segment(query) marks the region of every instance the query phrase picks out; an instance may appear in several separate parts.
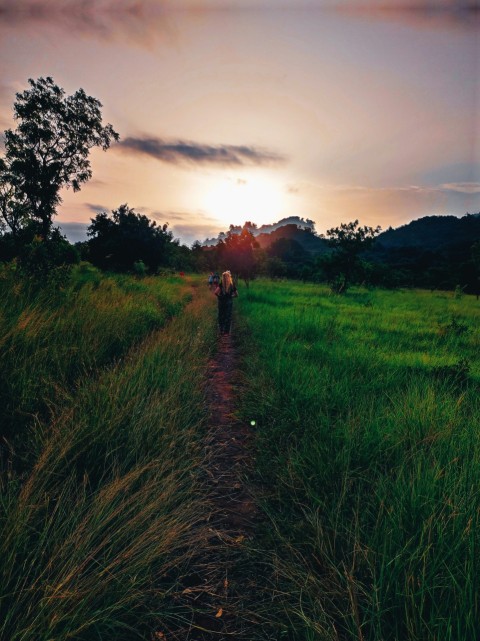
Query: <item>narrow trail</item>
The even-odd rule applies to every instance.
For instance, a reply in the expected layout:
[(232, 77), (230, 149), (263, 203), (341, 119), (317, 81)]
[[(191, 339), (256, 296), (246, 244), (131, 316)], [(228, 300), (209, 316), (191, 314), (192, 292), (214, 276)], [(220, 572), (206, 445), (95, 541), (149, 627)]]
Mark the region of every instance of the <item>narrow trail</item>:
[(230, 539), (245, 536), (252, 536), (256, 510), (255, 506), (244, 483), (244, 475), (252, 467), (252, 440), (253, 436), (251, 427), (235, 418), (235, 407), (237, 399), (235, 394), (237, 357), (235, 346), (230, 335), (220, 336), (218, 351), (209, 368), (209, 379), (212, 392), (210, 399), (210, 407), (211, 411), (207, 441), (208, 472), (211, 480), (213, 500), (219, 509), (219, 524), (224, 535)]
[(238, 354), (235, 342), (231, 335), (219, 336), (217, 351), (208, 366), (207, 377), (209, 422), (205, 440), (205, 481), (212, 512), (208, 525), (209, 534), (207, 546), (201, 556), (193, 561), (190, 574), (185, 580), (184, 598), (189, 600), (195, 613), (188, 640), (203, 641), (246, 638), (250, 623), (246, 614), (242, 610), (242, 599), (249, 587), (242, 576), (242, 546), (253, 537), (257, 510), (247, 487), (246, 478), (253, 465), (253, 437), (252, 428), (239, 420), (235, 415), (239, 392), (238, 381)]

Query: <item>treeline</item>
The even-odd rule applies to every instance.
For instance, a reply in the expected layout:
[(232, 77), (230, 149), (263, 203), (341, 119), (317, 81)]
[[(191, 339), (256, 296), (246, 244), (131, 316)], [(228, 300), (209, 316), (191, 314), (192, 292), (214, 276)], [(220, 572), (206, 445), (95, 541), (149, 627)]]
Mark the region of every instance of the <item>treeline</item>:
[[(257, 226), (247, 221), (242, 228), (231, 226), (214, 247), (202, 247), (198, 241), (190, 248), (180, 244), (166, 224), (160, 225), (124, 204), (109, 213), (101, 212), (91, 220), (86, 241), (72, 246), (53, 224), (63, 187), (78, 191), (92, 176), (89, 158), (89, 151), (96, 146), (106, 151), (120, 137), (110, 124), (102, 125), (101, 103), (80, 89), (70, 97), (49, 78), (29, 80), (30, 88), (16, 95), (13, 112), (18, 128), (5, 131), (5, 154), (0, 159), (0, 262), (14, 262), (19, 271), (42, 282), (64, 282), (72, 265), (83, 259), (108, 272), (134, 272), (139, 276), (164, 270), (197, 271), (230, 269), (236, 278), (248, 283), (258, 275), (328, 283), (335, 293), (344, 293), (353, 284), (393, 287), (420, 287), (436, 289), (455, 289), (480, 295), (480, 216), (471, 216), (473, 234), (465, 233), (456, 242), (440, 246), (432, 244), (400, 246), (388, 239), (396, 230), (386, 231), (379, 240), (380, 229), (359, 225), (357, 220), (329, 230), (320, 238), (310, 229), (300, 229), (288, 224), (283, 232), (275, 225), (273, 242), (262, 240), (262, 247), (252, 232)], [(417, 231), (407, 224), (402, 233), (405, 238)], [(430, 216), (429, 223), (435, 233), (437, 225)], [(443, 224), (452, 225), (452, 220), (442, 220)]]
[(262, 249), (246, 223), (240, 232), (230, 231), (212, 247), (204, 247), (197, 241), (191, 248), (179, 243), (166, 224), (160, 225), (125, 204), (109, 213), (102, 212), (93, 217), (87, 231), (88, 240), (71, 245), (56, 227), (52, 227), (46, 239), (41, 237), (38, 224), (31, 219), (15, 234), (5, 231), (0, 236), (0, 262), (15, 260), (19, 269), (28, 275), (47, 280), (61, 280), (68, 272), (70, 265), (86, 260), (104, 271), (135, 274), (139, 276), (168, 271), (219, 271), (229, 268), (237, 280), (243, 280), (247, 285), (259, 275), (277, 279), (286, 278), (311, 282), (328, 283), (334, 293), (345, 293), (351, 285), (360, 284), (390, 288), (405, 287), (452, 290), (478, 295), (480, 291), (480, 242), (474, 239), (436, 249), (417, 247), (385, 247), (376, 239), (380, 230), (360, 226), (357, 220), (328, 230), (325, 238), (326, 251), (315, 254), (306, 250), (296, 238), (278, 238)]
[[(406, 287), (448, 290), (452, 290), (458, 287), (466, 293), (480, 294), (480, 241), (472, 241), (455, 244), (438, 250), (426, 249), (419, 247), (399, 247), (385, 249), (375, 243), (370, 249), (359, 252), (354, 269), (350, 271), (350, 283), (371, 285), (389, 288)], [(304, 250), (300, 243), (293, 239), (279, 239), (264, 251), (258, 262), (263, 273), (273, 278), (283, 278), (297, 279), (305, 281), (334, 283), (341, 279), (345, 269), (343, 258), (334, 252), (314, 255)]]
[[(312, 233), (298, 228), (296, 237), (291, 237), (292, 229), (285, 229), (290, 237), (278, 237), (270, 244), (261, 247), (251, 232), (251, 223), (246, 223), (240, 234), (231, 230), (215, 247), (204, 248), (204, 263), (210, 268), (228, 266), (240, 278), (245, 279), (247, 283), (258, 274), (275, 279), (286, 278), (312, 282), (328, 283), (334, 293), (344, 293), (353, 283), (390, 288), (405, 287), (450, 290), (480, 295), (480, 236), (474, 233), (471, 238), (437, 247), (409, 246), (387, 246), (382, 243), (383, 235), (379, 236), (381, 229), (362, 226), (356, 220), (328, 230), (324, 237), (315, 237), (322, 251), (313, 254), (302, 245), (307, 239), (311, 245)], [(477, 216), (470, 217), (477, 223)]]

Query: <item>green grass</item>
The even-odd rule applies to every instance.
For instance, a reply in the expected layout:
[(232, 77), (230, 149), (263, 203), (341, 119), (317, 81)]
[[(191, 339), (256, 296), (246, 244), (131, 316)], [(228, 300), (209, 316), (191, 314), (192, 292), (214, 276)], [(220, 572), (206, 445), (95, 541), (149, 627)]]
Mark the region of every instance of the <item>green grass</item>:
[(270, 623), (273, 637), (300, 640), (329, 639), (474, 641), (480, 633), (479, 591), (480, 575), (480, 495), (477, 488), (480, 475), (480, 414), (479, 387), (480, 307), (473, 297), (454, 299), (452, 295), (414, 291), (396, 292), (355, 290), (343, 297), (331, 296), (320, 286), (258, 281), (239, 300), (243, 340), (247, 346), (243, 362), (246, 393), (240, 406), (243, 418), (256, 421), (259, 498), (267, 518), (252, 555), (261, 561), (270, 598), (261, 606), (263, 620)]
[[(189, 572), (189, 562), (206, 538), (205, 523), (211, 509), (206, 500), (201, 477), (203, 454), (201, 442), (205, 421), (205, 371), (214, 340), (214, 309), (200, 293), (184, 312), (181, 308), (191, 296), (192, 285), (182, 279), (146, 279), (139, 282), (127, 277), (100, 278), (96, 286), (87, 281), (75, 292), (75, 280), (59, 300), (35, 298), (29, 307), (27, 327), (36, 328), (26, 338), (21, 332), (21, 302), (2, 319), (10, 328), (10, 350), (16, 347), (17, 363), (27, 370), (24, 359), (36, 358), (35, 366), (46, 373), (48, 381), (28, 381), (29, 389), (48, 391), (56, 373), (65, 387), (29, 427), (35, 446), (28, 454), (29, 468), (4, 470), (0, 499), (0, 638), (12, 641), (35, 641), (151, 639), (155, 630), (169, 636), (169, 630), (188, 630), (191, 613), (180, 597), (182, 577)], [(73, 362), (71, 375), (64, 377), (65, 364), (71, 363), (69, 350), (62, 348), (67, 340), (71, 348), (76, 347), (80, 363)], [(44, 343), (49, 348), (36, 355)], [(178, 315), (165, 324), (174, 311)]]
[[(244, 616), (251, 639), (403, 641), (472, 641), (479, 637), (480, 547), (480, 419), (479, 382), (480, 306), (473, 298), (417, 291), (398, 292), (353, 290), (343, 297), (333, 297), (321, 286), (257, 281), (236, 300), (234, 338), (243, 355), (238, 404), (242, 418), (257, 425), (256, 490), (263, 515), (248, 554), (235, 548), (235, 566), (227, 579), (239, 594), (245, 581)], [(105, 276), (83, 263), (61, 291), (48, 286), (37, 291), (5, 267), (0, 274), (0, 292), (5, 303), (0, 312), (0, 417), (3, 431), (0, 497), (0, 638), (12, 641), (77, 641), (149, 639), (156, 631), (170, 638), (195, 638), (191, 625), (193, 600), (182, 598), (184, 582), (200, 558), (221, 565), (233, 551), (212, 546), (208, 524), (212, 511), (205, 485), (203, 437), (207, 421), (208, 360), (215, 347), (215, 304), (196, 278)]]
[(89, 377), (97, 370), (118, 361), (125, 353), (154, 330), (162, 327), (169, 318), (179, 311), (191, 297), (190, 289), (179, 277), (135, 279), (124, 275), (102, 277), (96, 269), (85, 263), (74, 269), (71, 279), (61, 292), (49, 287), (40, 288), (19, 278), (8, 267), (0, 271), (0, 294), (3, 304), (0, 316), (0, 421), (4, 452), (0, 462), (1, 466), (13, 465), (17, 468), (28, 468), (42, 446), (38, 439), (38, 421), (49, 423), (52, 413), (74, 392), (78, 381)]

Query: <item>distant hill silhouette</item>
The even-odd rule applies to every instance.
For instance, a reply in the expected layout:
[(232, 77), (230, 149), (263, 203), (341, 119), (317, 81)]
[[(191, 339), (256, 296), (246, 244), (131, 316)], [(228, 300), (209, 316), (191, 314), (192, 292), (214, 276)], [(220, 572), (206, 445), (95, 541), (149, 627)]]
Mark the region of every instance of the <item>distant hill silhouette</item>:
[(390, 274), (395, 274), (399, 283), (410, 286), (437, 288), (450, 290), (458, 286), (462, 287), (466, 292), (479, 294), (480, 284), (472, 253), (472, 245), (480, 239), (480, 214), (468, 214), (460, 218), (453, 216), (430, 216), (419, 219), (395, 229), (390, 229), (379, 235), (373, 247), (364, 255), (367, 260), (386, 267)]
[(311, 254), (320, 254), (328, 251), (328, 246), (326, 240), (319, 237), (310, 228), (300, 228), (295, 224), (290, 224), (292, 223), (277, 227), (269, 233), (262, 232), (256, 235), (256, 239), (262, 249), (266, 249), (278, 240), (282, 239), (295, 240), (303, 249)]
[[(391, 228), (383, 232), (377, 237), (374, 247), (369, 253), (372, 258), (376, 255), (385, 254), (402, 248), (406, 248), (434, 252), (442, 251), (450, 247), (456, 247), (471, 246), (476, 240), (480, 240), (480, 213), (466, 215), (460, 218), (452, 215), (423, 217), (395, 229)], [(271, 224), (258, 227), (251, 225), (246, 225), (263, 249), (267, 249), (275, 242), (283, 238), (298, 242), (304, 250), (314, 255), (328, 252), (328, 245), (326, 240), (315, 233), (315, 225), (314, 221), (296, 216), (292, 216)], [(226, 237), (227, 233), (220, 233), (217, 238), (208, 239), (202, 243), (204, 247), (213, 246)], [(231, 226), (229, 232), (240, 233), (242, 226)]]
[[(281, 228), (283, 229), (288, 226), (294, 226), (296, 229), (307, 230), (311, 232), (315, 232), (315, 221), (308, 219), (304, 219), (297, 216), (289, 216), (291, 217), (284, 218), (275, 223), (269, 224), (265, 224), (259, 227), (251, 223), (244, 224), (247, 228), (254, 236), (258, 236), (262, 234), (271, 234)], [(225, 238), (228, 232), (222, 232), (215, 238), (206, 239), (203, 243), (204, 247), (215, 245), (221, 240)], [(229, 229), (230, 232), (239, 234), (244, 226), (237, 226), (231, 225)]]
[(475, 214), (468, 214), (460, 218), (451, 215), (443, 216), (426, 216), (395, 229), (390, 228), (378, 236), (375, 245), (376, 250), (382, 249), (386, 250), (409, 247), (432, 251), (442, 250), (449, 246), (467, 243), (470, 246), (476, 240), (480, 239), (480, 213)]
[[(415, 220), (396, 229), (390, 228), (379, 235), (372, 246), (360, 255), (361, 261), (356, 277), (359, 281), (389, 287), (405, 286), (449, 290), (459, 287), (465, 292), (480, 295), (480, 282), (476, 260), (471, 247), (480, 240), (480, 213), (466, 215), (460, 218), (451, 215), (443, 216), (429, 216)], [(335, 269), (335, 250), (329, 247), (327, 239), (315, 233), (313, 221), (292, 217), (258, 228), (252, 223), (246, 224), (263, 250), (262, 269), (272, 277), (300, 278), (304, 280), (323, 281), (328, 280)], [(204, 250), (213, 255), (218, 241), (226, 238), (229, 233), (240, 233), (242, 228), (231, 226), (229, 231), (204, 243)], [(215, 268), (215, 261), (210, 264)]]

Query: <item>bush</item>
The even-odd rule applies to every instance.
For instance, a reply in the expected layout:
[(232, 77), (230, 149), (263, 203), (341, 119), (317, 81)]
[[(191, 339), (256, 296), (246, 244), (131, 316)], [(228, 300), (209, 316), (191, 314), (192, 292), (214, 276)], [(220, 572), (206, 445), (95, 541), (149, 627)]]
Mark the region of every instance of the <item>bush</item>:
[(69, 274), (70, 268), (73, 265), (79, 263), (80, 257), (76, 248), (68, 242), (58, 229), (54, 229), (50, 237), (44, 240), (41, 236), (37, 235), (27, 244), (20, 249), (19, 260), (19, 265), (22, 272), (27, 276), (32, 278), (40, 283), (46, 281), (55, 283), (61, 286), (65, 284)]
[(147, 272), (147, 267), (143, 261), (139, 260), (135, 262), (134, 261), (133, 268), (134, 273), (138, 278), (142, 278), (146, 276)]

